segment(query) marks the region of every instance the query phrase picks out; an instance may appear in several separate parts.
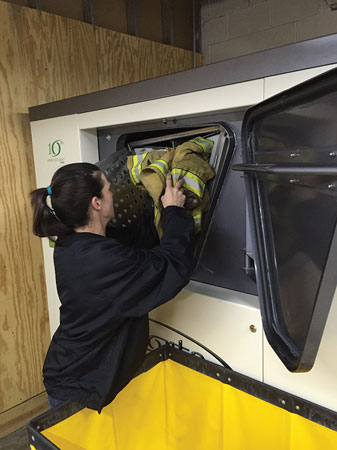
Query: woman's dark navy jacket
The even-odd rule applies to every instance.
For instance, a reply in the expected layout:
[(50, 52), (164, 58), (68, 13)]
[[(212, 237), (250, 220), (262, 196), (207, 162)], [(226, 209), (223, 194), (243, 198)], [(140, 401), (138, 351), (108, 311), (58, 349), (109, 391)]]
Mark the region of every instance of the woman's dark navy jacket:
[(70, 400), (99, 411), (112, 400), (136, 373), (144, 359), (148, 340), (148, 312), (174, 297), (189, 281), (193, 264), (193, 244), (194, 220), (181, 208), (171, 206), (164, 209), (164, 233), (159, 245), (150, 250), (137, 250), (126, 246), (117, 240), (90, 233), (74, 233), (56, 244), (54, 252), (54, 261), (58, 294), (61, 302), (60, 313), (60, 325), (54, 335), (47, 354), (43, 371), (45, 387), (49, 395), (60, 400)]

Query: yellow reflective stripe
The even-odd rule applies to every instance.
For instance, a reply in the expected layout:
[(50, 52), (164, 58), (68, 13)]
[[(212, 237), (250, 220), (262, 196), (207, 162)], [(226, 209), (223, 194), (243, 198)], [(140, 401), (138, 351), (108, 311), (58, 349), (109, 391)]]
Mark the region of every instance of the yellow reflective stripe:
[(208, 151), (209, 151), (213, 148), (214, 142), (205, 138), (198, 136), (200, 137), (195, 138), (195, 141), (201, 145), (206, 146), (207, 150)]
[(156, 218), (159, 212), (158, 208), (155, 206), (154, 207), (154, 214), (155, 218)]
[(193, 215), (193, 217), (195, 225), (195, 230), (198, 231), (200, 230), (201, 226), (201, 213), (197, 213), (199, 214)]
[(205, 183), (197, 176), (186, 170), (176, 168), (171, 171), (173, 182), (174, 187), (178, 181), (182, 176), (184, 179), (183, 187), (184, 187), (194, 193), (200, 198), (202, 198), (205, 188)]
[(131, 170), (131, 175), (135, 184), (140, 183), (140, 177), (141, 169), (141, 165), (146, 156), (147, 156), (148, 152), (138, 155), (134, 155), (132, 158), (133, 166)]
[(167, 162), (164, 160), (157, 160), (148, 167), (151, 168), (156, 168), (162, 173), (164, 177), (166, 177), (169, 171), (169, 167)]
[(211, 141), (201, 137), (198, 137), (191, 140), (191, 142), (192, 142), (202, 147), (202, 148), (206, 154), (211, 154), (212, 149), (214, 144), (213, 141)]

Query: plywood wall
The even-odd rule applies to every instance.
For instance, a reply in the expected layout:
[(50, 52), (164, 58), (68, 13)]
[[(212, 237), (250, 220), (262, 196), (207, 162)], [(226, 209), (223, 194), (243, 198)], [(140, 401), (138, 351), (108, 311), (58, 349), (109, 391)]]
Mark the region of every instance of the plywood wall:
[[(100, 89), (105, 89), (107, 88), (135, 82), (160, 76), (193, 67), (193, 53), (178, 48), (165, 45), (105, 29), (101, 28), (96, 28), (97, 63), (98, 67)], [(197, 55), (197, 65), (201, 65), (201, 55)]]
[(22, 58), (24, 50), (19, 44), (23, 43), (21, 35), (22, 29), (14, 25), (15, 15), (13, 11), (19, 9), (1, 2), (0, 7), (0, 181), (0, 356), (0, 412), (7, 409), (42, 390), (41, 366), (48, 339), (48, 320), (45, 295), (44, 273), (40, 242), (32, 236), (30, 229), (31, 215), (27, 195), (34, 182), (34, 169), (27, 114), (28, 93), (25, 87), (26, 75)]
[(174, 72), (193, 67), (193, 56), (190, 52), (99, 28), (94, 29), (91, 25), (27, 8), (0, 0), (0, 413), (5, 411), (43, 391), (41, 372), (43, 361), (50, 339), (41, 241), (31, 233), (32, 216), (28, 194), (35, 186), (34, 166), (27, 107)]
[(193, 2), (190, 0), (172, 0), (164, 2), (161, 0), (140, 0), (134, 1), (133, 8), (131, 0), (92, 0), (93, 13), (92, 17), (86, 17), (83, 9), (85, 2), (80, 0), (6, 0), (5, 1), (26, 6), (34, 7), (38, 6), (40, 10), (65, 17), (83, 21), (93, 20), (96, 26), (124, 33), (129, 33), (133, 27), (134, 34), (140, 38), (152, 40), (160, 43), (165, 42), (165, 36), (168, 31), (171, 35), (170, 44), (188, 50), (193, 50)]

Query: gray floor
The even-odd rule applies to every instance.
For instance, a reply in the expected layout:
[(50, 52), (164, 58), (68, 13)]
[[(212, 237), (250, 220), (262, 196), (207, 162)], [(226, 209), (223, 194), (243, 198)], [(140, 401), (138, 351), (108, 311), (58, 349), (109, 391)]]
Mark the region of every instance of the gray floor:
[(26, 427), (23, 427), (18, 430), (1, 439), (0, 440), (0, 450), (25, 450), (29, 449), (28, 433), (27, 432)]

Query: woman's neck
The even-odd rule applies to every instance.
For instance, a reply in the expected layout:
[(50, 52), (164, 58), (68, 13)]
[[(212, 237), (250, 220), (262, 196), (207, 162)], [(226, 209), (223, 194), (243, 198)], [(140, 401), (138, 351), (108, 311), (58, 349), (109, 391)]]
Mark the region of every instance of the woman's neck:
[(92, 222), (84, 226), (75, 228), (75, 232), (79, 232), (78, 233), (82, 232), (86, 232), (100, 235), (105, 237), (106, 235), (105, 229), (107, 228), (101, 223), (99, 222), (94, 223)]

